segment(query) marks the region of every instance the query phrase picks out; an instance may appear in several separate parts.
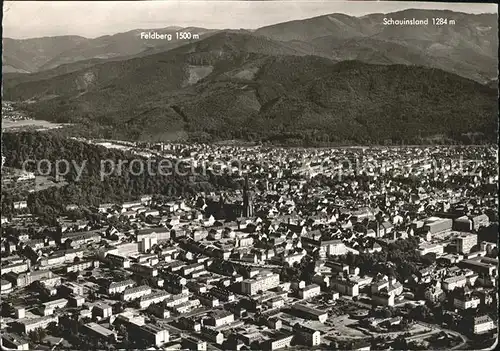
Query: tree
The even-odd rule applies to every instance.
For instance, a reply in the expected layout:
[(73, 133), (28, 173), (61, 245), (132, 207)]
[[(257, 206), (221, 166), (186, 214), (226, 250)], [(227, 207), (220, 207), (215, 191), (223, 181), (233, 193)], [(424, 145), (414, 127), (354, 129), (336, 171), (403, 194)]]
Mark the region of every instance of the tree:
[(40, 328), (36, 328), (38, 329), (33, 330), (28, 333), (28, 336), (31, 342), (36, 343), (38, 343), (42, 341), (46, 336), (47, 335), (45, 329)]
[(28, 335), (29, 340), (33, 343), (37, 343), (39, 342), (38, 335), (35, 330), (28, 332), (27, 337)]
[(58, 324), (54, 322), (50, 322), (46, 329), (50, 334), (55, 335), (61, 335), (64, 329), (63, 328), (61, 324)]
[(116, 312), (114, 313), (120, 313), (124, 311), (125, 307), (125, 304), (121, 301), (120, 301), (115, 304), (114, 303), (115, 310)]
[(122, 336), (122, 342), (125, 347), (127, 347), (130, 343), (129, 334), (127, 328), (122, 324), (120, 324), (118, 328), (118, 334)]
[(485, 256), (492, 258), (498, 258), (498, 249), (499, 248), (495, 247)]
[(81, 320), (82, 323), (85, 324), (89, 323), (93, 320), (89, 317), (83, 317)]
[(418, 306), (409, 312), (409, 317), (413, 319), (413, 320), (428, 321), (433, 319), (433, 315), (429, 307), (425, 305), (421, 305), (423, 306)]
[(406, 350), (408, 349), (408, 345), (405, 336), (401, 335), (399, 335), (394, 341), (392, 345), (392, 348), (398, 350)]
[(386, 318), (391, 318), (393, 316), (392, 311), (388, 308), (384, 308), (382, 312), (383, 313), (383, 317)]
[(351, 252), (349, 251), (346, 256), (345, 261), (347, 265), (352, 266), (355, 264), (356, 260), (356, 259), (355, 255)]
[(424, 265), (429, 266), (436, 262), (437, 257), (435, 253), (429, 253), (421, 257), (421, 261)]

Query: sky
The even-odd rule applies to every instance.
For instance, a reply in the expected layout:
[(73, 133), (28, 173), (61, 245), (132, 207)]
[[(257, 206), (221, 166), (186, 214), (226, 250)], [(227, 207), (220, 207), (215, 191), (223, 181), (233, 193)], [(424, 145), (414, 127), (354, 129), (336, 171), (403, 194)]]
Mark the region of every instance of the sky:
[(429, 9), (445, 9), (469, 13), (497, 13), (497, 4), (401, 2), (395, 1), (294, 1), (290, 0), (274, 1), (217, 1), (195, 0), (187, 1), (165, 0), (163, 1), (11, 1), (4, 1), (3, 37), (19, 39), (48, 36), (69, 35), (78, 35), (90, 38), (106, 35), (110, 35), (134, 29), (151, 29), (171, 26), (212, 28), (217, 29), (238, 28), (253, 29), (272, 24), (334, 13), (342, 13), (354, 16), (360, 16), (372, 13), (387, 13), (410, 8)]

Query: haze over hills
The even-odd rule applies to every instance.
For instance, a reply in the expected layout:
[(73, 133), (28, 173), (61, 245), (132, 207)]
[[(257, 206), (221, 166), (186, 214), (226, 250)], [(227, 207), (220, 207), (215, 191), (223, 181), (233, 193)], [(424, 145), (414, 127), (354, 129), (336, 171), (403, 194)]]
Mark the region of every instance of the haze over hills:
[[(279, 49), (268, 54), (316, 55), (329, 58), (335, 61), (352, 60), (378, 64), (408, 64), (440, 68), (486, 84), (497, 77), (498, 23), (496, 14), (470, 14), (439, 10), (421, 10), (411, 9), (388, 14), (375, 14), (359, 17), (354, 17), (343, 14), (331, 14), (307, 19), (286, 22), (260, 28), (254, 31), (237, 31), (241, 33), (267, 37), (274, 40)], [(151, 31), (174, 34), (177, 30), (200, 35), (200, 39), (205, 39), (218, 30), (191, 27), (185, 28), (171, 26), (162, 29), (148, 30), (139, 29), (113, 35), (91, 39), (75, 36), (27, 39), (23, 40), (4, 39), (4, 72), (30, 73), (47, 70), (66, 64), (66, 73), (75, 70), (72, 63), (77, 62), (96, 63), (111, 59), (115, 60), (145, 56), (172, 49), (189, 43), (182, 40), (148, 40), (140, 39), (140, 32)], [(430, 24), (413, 26), (384, 25), (384, 18), (400, 19), (429, 19)], [(448, 24), (440, 26), (432, 24), (432, 18), (445, 18), (451, 20)]]
[[(141, 140), (166, 140), (177, 139), (204, 140), (245, 139), (314, 144), (319, 137), (333, 143), (427, 142), (431, 140), (473, 142), (469, 136), (474, 135), (480, 140), (496, 140), (498, 104), (496, 87), (497, 63), (496, 15), (473, 15), (444, 11), (407, 10), (388, 15), (376, 14), (360, 17), (335, 14), (263, 27), (255, 31), (241, 30), (206, 31), (200, 28), (180, 29), (185, 31), (205, 33), (200, 39), (191, 41), (133, 40), (143, 30), (138, 30), (89, 40), (81, 37), (64, 37), (63, 42), (41, 38), (52, 45), (40, 49), (43, 55), (31, 58), (31, 66), (42, 71), (30, 74), (8, 73), (4, 75), (4, 99), (16, 101), (36, 118), (54, 121), (75, 123), (74, 129), (83, 135)], [(447, 26), (383, 26), (383, 17), (402, 18), (444, 17), (454, 18), (456, 22)], [(179, 30), (170, 26), (165, 31)], [(129, 56), (113, 56), (118, 52)]]
[(216, 31), (215, 30), (191, 27), (185, 29), (175, 26), (158, 29), (138, 29), (118, 34), (102, 36), (97, 38), (91, 39), (78, 36), (65, 36), (25, 39), (20, 40), (7, 38), (3, 38), (3, 71), (9, 73), (32, 73), (54, 68), (64, 64), (93, 59), (109, 59), (124, 58), (153, 50), (165, 50), (186, 44), (186, 41), (178, 40), (152, 40), (141, 39), (141, 32), (156, 32), (160, 34), (173, 34), (186, 31), (205, 37)]
[(25, 108), (38, 118), (61, 122), (77, 123), (82, 135), (150, 141), (178, 139), (203, 140), (247, 139), (302, 144), (312, 144), (325, 138), (331, 143), (368, 144), (389, 141), (395, 143), (424, 142), (429, 139), (460, 140), (473, 131), (482, 140), (495, 141), (498, 109), (496, 90), (459, 76), (436, 69), (402, 65), (374, 65), (356, 61), (335, 62), (326, 57), (306, 54), (305, 46), (277, 41), (264, 37), (236, 31), (222, 31), (202, 40), (157, 54), (125, 60), (104, 62), (65, 74), (36, 79), (37, 73), (31, 81), (5, 86), (4, 97), (9, 100), (33, 100)]
[[(475, 48), (482, 54), (492, 55), (497, 53), (498, 42), (497, 33), (497, 14), (469, 14), (451, 11), (439, 10), (428, 10), (410, 9), (386, 14), (372, 14), (361, 17), (354, 17), (343, 14), (332, 14), (301, 20), (286, 22), (260, 28), (255, 31), (256, 34), (267, 36), (276, 40), (285, 41), (298, 40), (307, 42), (320, 37), (330, 36), (336, 39), (346, 39), (360, 37), (374, 37), (378, 39), (404, 42), (408, 40), (431, 41), (443, 44), (458, 44)], [(410, 19), (429, 19), (429, 25), (385, 25), (383, 19), (390, 18), (395, 20)], [(431, 18), (444, 18), (456, 21), (452, 24), (444, 25), (433, 25)]]
[(3, 38), (2, 43), (3, 62), (2, 63), (3, 72), (14, 72), (27, 73), (36, 71), (40, 67), (47, 62), (70, 48), (77, 46), (89, 40), (80, 36), (59, 36), (57, 37), (48, 37), (19, 40), (7, 38)]
[[(450, 11), (418, 10), (411, 9), (389, 14), (373, 14), (361, 17), (353, 17), (342, 14), (332, 14), (304, 20), (287, 22), (261, 28), (255, 31), (255, 34), (266, 36), (276, 40), (310, 42), (322, 53), (338, 60), (355, 59), (370, 63), (400, 63), (421, 65), (440, 68), (484, 83), (497, 76), (498, 48), (498, 20), (496, 14), (482, 14), (478, 15), (461, 13)], [(430, 23), (426, 25), (403, 26), (399, 25), (384, 25), (384, 18), (391, 18), (395, 20), (410, 19), (429, 19)], [(432, 24), (432, 18), (440, 18), (453, 19), (455, 22), (440, 26)]]

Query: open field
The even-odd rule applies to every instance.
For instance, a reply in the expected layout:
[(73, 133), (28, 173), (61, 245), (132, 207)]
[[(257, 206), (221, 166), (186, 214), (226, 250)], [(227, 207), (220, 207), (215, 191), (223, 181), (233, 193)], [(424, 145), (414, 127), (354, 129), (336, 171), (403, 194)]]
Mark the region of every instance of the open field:
[(357, 325), (358, 320), (350, 319), (348, 315), (342, 315), (340, 316), (336, 316), (328, 320), (327, 324), (331, 329), (325, 334), (329, 335), (334, 336), (338, 338), (345, 338), (349, 339), (354, 338), (366, 338), (368, 333), (366, 333), (350, 326)]
[(2, 130), (31, 129), (41, 130), (45, 130), (59, 128), (60, 128), (68, 124), (61, 124), (53, 123), (48, 121), (40, 120), (17, 120), (15, 121), (7, 119), (2, 119)]
[(26, 181), (22, 181), (12, 182), (8, 180), (3, 181), (2, 185), (6, 191), (8, 189), (17, 192), (27, 191), (28, 192), (36, 192), (44, 190), (53, 187), (62, 187), (68, 184), (66, 181), (54, 181), (53, 178), (45, 176), (36, 176), (34, 180)]

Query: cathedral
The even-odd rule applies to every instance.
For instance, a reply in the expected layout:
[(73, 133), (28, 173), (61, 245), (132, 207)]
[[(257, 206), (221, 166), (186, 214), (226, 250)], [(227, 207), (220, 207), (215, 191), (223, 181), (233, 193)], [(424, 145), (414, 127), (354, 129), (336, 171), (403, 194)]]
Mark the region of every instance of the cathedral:
[(223, 220), (229, 220), (231, 221), (241, 217), (254, 217), (254, 191), (250, 188), (248, 177), (245, 177), (245, 183), (244, 183), (242, 195), (235, 195), (220, 194), (218, 201), (215, 199), (207, 199), (206, 204), (207, 206), (205, 210), (208, 216), (213, 215), (216, 219)]
[(245, 177), (245, 182), (243, 190), (243, 204), (242, 209), (244, 218), (245, 217), (253, 217), (254, 215), (254, 193), (253, 191), (249, 189), (248, 176)]

